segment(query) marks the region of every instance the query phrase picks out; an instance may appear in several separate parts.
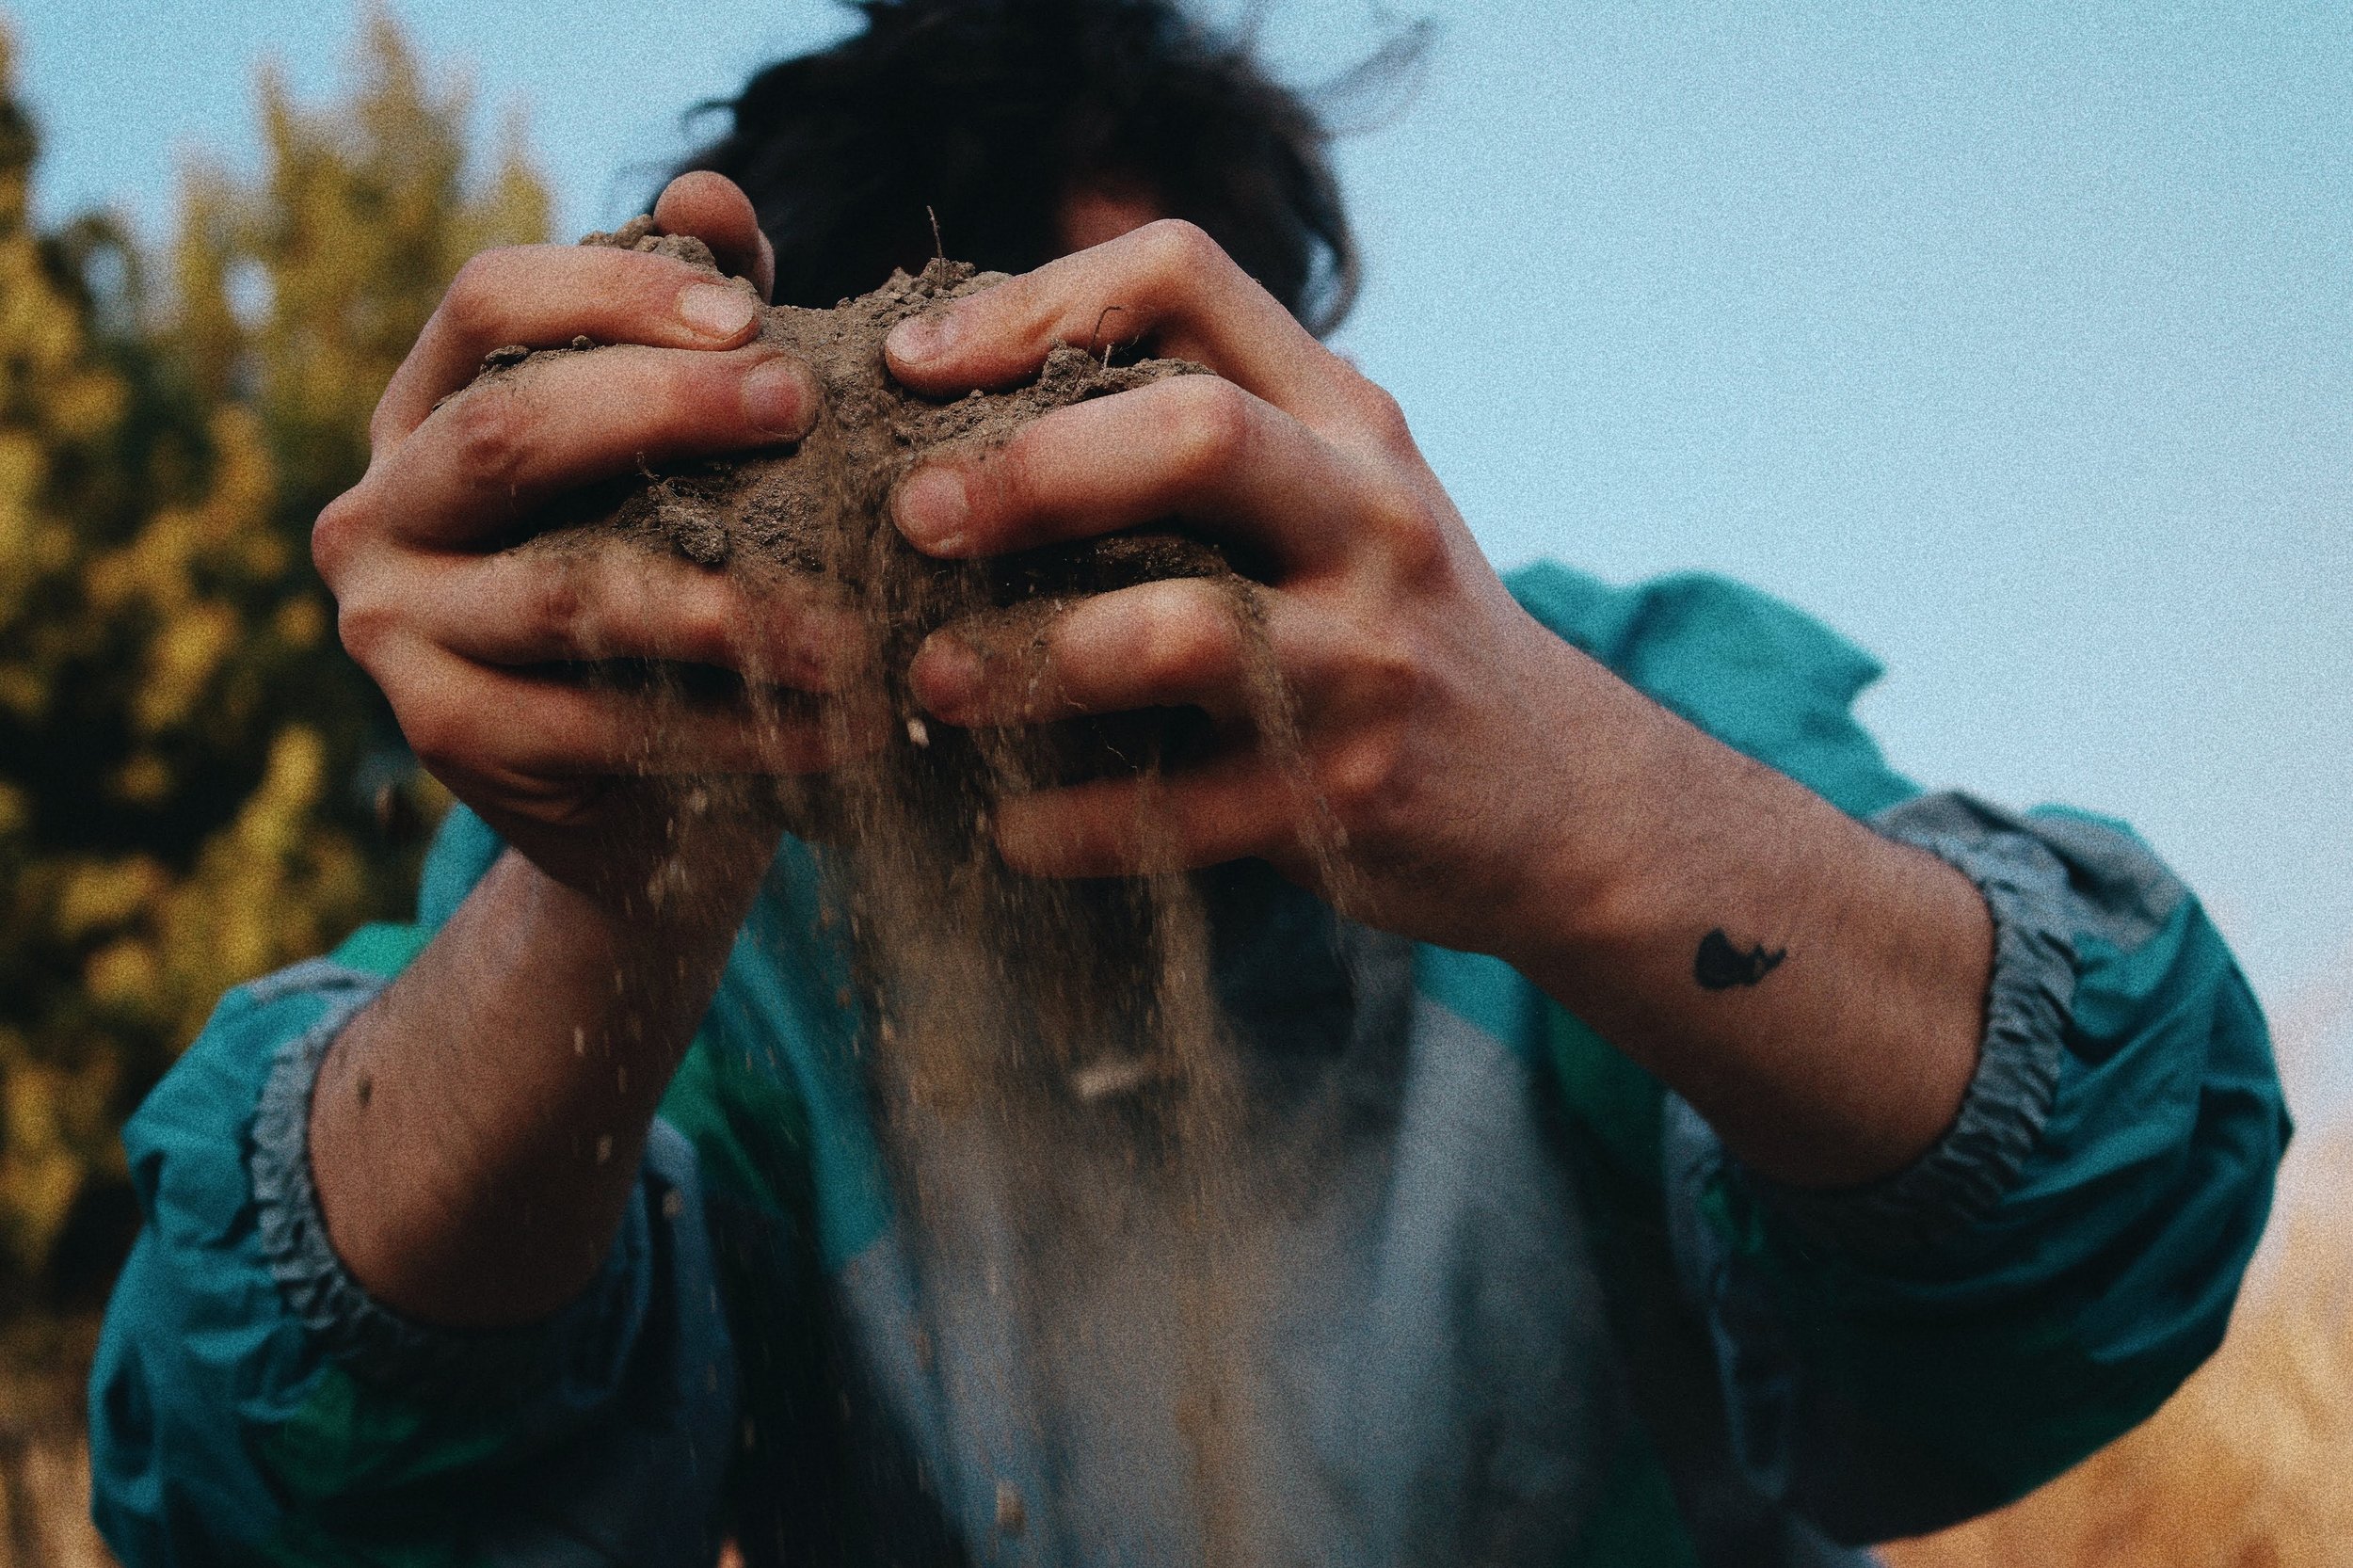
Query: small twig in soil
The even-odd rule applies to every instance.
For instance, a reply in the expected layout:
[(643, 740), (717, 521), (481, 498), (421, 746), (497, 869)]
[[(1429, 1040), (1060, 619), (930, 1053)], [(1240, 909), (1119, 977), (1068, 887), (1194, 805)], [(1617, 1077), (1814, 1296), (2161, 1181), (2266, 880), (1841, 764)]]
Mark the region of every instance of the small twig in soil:
[(926, 211), (935, 238), (936, 259), (944, 261), (944, 243), (942, 239), (940, 226), (935, 209), (927, 203)]
[[(1095, 355), (1103, 322), (1111, 313), (1126, 312), (1128, 308), (1118, 303), (1105, 306), (1100, 312), (1090, 332), (1087, 351), (1091, 359)], [(1109, 360), (1114, 344), (1105, 343), (1102, 347), (1102, 360), (1104, 367), (1108, 371)]]

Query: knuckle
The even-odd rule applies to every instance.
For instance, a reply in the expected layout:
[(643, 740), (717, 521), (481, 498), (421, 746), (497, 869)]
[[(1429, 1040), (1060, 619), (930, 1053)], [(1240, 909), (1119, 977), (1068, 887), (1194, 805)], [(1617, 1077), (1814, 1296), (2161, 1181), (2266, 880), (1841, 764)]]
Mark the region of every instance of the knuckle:
[(743, 661), (746, 650), (725, 616), (709, 604), (690, 599), (679, 604), (662, 627), (670, 657), (715, 667), (726, 667)]
[(1354, 397), (1357, 417), (1369, 437), (1383, 448), (1392, 451), (1413, 450), (1415, 443), (1409, 422), (1401, 402), (1385, 388), (1366, 377), (1358, 376), (1359, 386)]
[(1369, 638), (1351, 656), (1344, 685), (1343, 709), (1361, 717), (1337, 737), (1318, 772), (1328, 803), (1352, 833), (1374, 833), (1401, 809), (1407, 775), (1410, 730), (1419, 711), (1428, 677), (1412, 648), (1393, 637)]
[(556, 646), (577, 656), (594, 654), (592, 649), (584, 648), (582, 634), (587, 610), (586, 592), (574, 571), (559, 570), (548, 574), (535, 588), (531, 597), (529, 613), (536, 628)]
[(442, 407), (440, 413), (456, 468), (483, 488), (503, 488), (511, 486), (522, 470), (528, 449), (527, 410), (506, 376), (477, 383)]
[(1401, 506), (1394, 509), (1382, 520), (1381, 529), (1401, 579), (1419, 584), (1427, 584), (1449, 569), (1449, 558), (1445, 532), (1434, 519), (1418, 506)]
[(1193, 376), (1178, 378), (1174, 384), (1184, 388), (1182, 414), (1174, 424), (1174, 467), (1181, 480), (1198, 483), (1227, 470), (1241, 458), (1252, 436), (1253, 416), (1248, 394), (1232, 382), (1217, 376)]
[(698, 434), (708, 436), (739, 430), (746, 424), (742, 384), (756, 361), (741, 350), (724, 355), (651, 349), (608, 358), (616, 370), (647, 373), (651, 396), (642, 401), (643, 415), (657, 424), (664, 439), (692, 440)]
[(392, 393), (389, 391), (378, 401), (369, 418), (366, 433), (371, 456), (380, 456), (396, 445), (402, 434), (392, 404)]
[(409, 747), (427, 770), (437, 773), (463, 766), (472, 755), (472, 724), (460, 705), (427, 700), (404, 703), (394, 700), (395, 715)]
[(376, 402), (376, 407), (367, 411), (367, 457), (374, 462), (400, 444), (400, 439), (416, 426), (416, 419), (408, 419), (402, 424), (402, 382), (419, 375), (419, 363), (430, 354), (430, 328), (425, 328), (411, 346)]
[(1231, 617), (1195, 593), (1176, 593), (1160, 614), (1142, 620), (1144, 644), (1139, 658), (1140, 665), (1185, 688), (1197, 688), (1221, 679), (1233, 665), (1238, 637)]
[(1423, 584), (1452, 568), (1449, 532), (1419, 489), (1391, 474), (1373, 480), (1359, 520), (1366, 536), (1376, 541), (1397, 580)]
[(359, 486), (335, 497), (322, 509), (313, 523), (311, 539), (312, 561), (320, 576), (333, 591), (366, 528), (366, 505)]
[(1402, 740), (1394, 724), (1367, 727), (1330, 751), (1319, 772), (1318, 783), (1329, 808), (1351, 835), (1366, 839), (1380, 838), (1382, 824), (1400, 811)]
[(667, 593), (661, 624), (677, 658), (725, 667), (740, 663), (755, 652), (748, 628), (716, 582), (676, 585)]
[(1388, 714), (1407, 713), (1417, 706), (1426, 677), (1421, 664), (1410, 650), (1390, 641), (1378, 642), (1364, 654), (1356, 679), (1367, 712)]
[(1164, 282), (1198, 276), (1202, 271), (1231, 264), (1223, 248), (1204, 228), (1189, 220), (1175, 217), (1158, 219), (1137, 232), (1150, 271)]
[(492, 249), (476, 253), (459, 266), (444, 295), (439, 311), (450, 327), (468, 338), (475, 337), (494, 323), (496, 303), (502, 292), (501, 284), (507, 268), (505, 249)]
[(392, 606), (369, 595), (353, 595), (338, 604), (337, 628), (342, 645), (354, 661), (373, 672), (382, 651), (397, 624), (398, 617)]

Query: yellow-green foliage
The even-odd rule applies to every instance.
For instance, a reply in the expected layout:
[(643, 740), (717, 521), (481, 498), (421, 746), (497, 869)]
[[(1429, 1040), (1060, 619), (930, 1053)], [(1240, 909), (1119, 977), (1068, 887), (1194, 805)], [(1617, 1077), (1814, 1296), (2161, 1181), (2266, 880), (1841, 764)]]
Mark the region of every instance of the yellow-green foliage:
[(0, 36), (0, 1316), (40, 1303), (87, 1218), (122, 1187), (119, 1120), (193, 1034), (224, 987), (325, 948), (354, 923), (406, 903), (408, 853), (378, 829), (370, 797), (397, 732), (333, 640), (331, 607), (308, 561), (310, 520), (364, 467), (367, 413), (452, 272), (475, 248), (544, 237), (548, 200), (512, 136), (487, 179), (471, 176), (463, 94), (435, 92), (389, 17), (369, 18), (348, 98), (325, 111), (305, 111), (267, 72), (259, 86), (265, 156), (259, 179), (239, 182), (210, 164), (190, 170), (168, 264), (154, 268), (104, 218), (43, 232), (27, 203), (37, 138), (14, 93), (8, 40)]

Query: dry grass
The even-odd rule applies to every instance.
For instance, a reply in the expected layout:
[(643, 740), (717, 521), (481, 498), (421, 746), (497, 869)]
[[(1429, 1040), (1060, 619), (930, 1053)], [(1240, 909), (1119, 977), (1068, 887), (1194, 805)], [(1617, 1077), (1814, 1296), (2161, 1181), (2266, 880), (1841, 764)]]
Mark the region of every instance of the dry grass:
[(113, 1562), (88, 1519), (89, 1482), (88, 1453), (79, 1427), (79, 1377), (0, 1378), (0, 1568), (113, 1568)]

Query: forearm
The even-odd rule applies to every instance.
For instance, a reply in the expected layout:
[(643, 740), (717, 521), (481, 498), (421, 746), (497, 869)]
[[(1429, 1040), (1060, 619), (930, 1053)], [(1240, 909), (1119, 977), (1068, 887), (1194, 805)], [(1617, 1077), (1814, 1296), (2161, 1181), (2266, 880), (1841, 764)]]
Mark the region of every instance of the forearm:
[(1540, 874), (1560, 896), (1536, 901), (1518, 921), (1525, 941), (1507, 956), (1561, 1002), (1692, 1103), (1735, 1153), (1766, 1176), (1802, 1187), (1851, 1185), (1897, 1170), (1927, 1150), (1951, 1123), (1977, 1065), (1993, 947), (1992, 919), (1970, 880), (1933, 856), (1879, 835), (1779, 773), (1744, 758), (1589, 666), (1575, 682), (1576, 779)]
[(562, 1305), (595, 1277), (630, 1195), (652, 1113), (712, 994), (757, 874), (740, 870), (727, 888), (705, 888), (690, 910), (634, 920), (549, 878), (510, 850), (407, 972), (345, 1028), (322, 1067), (311, 1112), (311, 1162), (332, 1242), (353, 1274), (386, 1304), (430, 1322), (487, 1324), (530, 1320)]

